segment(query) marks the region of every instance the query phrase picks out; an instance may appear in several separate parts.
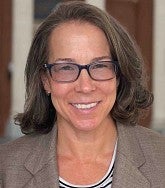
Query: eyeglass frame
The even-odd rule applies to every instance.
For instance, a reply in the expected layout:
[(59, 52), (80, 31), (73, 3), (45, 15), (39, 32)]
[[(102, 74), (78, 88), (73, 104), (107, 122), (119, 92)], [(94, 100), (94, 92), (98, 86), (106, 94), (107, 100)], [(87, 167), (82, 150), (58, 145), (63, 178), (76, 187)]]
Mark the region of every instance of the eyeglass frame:
[[(113, 79), (114, 77), (113, 78), (105, 79), (101, 80), (93, 78), (91, 75), (90, 70), (90, 66), (97, 63), (98, 61), (94, 62), (84, 65), (82, 65), (75, 63), (70, 62), (62, 63), (47, 63), (43, 64), (43, 68), (48, 70), (50, 75), (53, 80), (53, 81), (61, 83), (69, 83), (74, 82), (78, 79), (80, 75), (82, 70), (85, 69), (87, 69), (85, 70), (89, 73), (88, 74), (92, 80), (99, 81), (105, 81)], [(51, 68), (55, 65), (57, 64), (70, 64), (74, 65), (78, 67), (78, 71), (79, 71), (76, 78), (74, 80), (68, 81), (62, 81), (54, 80), (52, 75)], [(102, 60), (98, 62), (108, 62), (114, 65), (114, 70), (116, 77), (118, 74), (119, 70), (119, 66), (118, 61), (114, 60)]]

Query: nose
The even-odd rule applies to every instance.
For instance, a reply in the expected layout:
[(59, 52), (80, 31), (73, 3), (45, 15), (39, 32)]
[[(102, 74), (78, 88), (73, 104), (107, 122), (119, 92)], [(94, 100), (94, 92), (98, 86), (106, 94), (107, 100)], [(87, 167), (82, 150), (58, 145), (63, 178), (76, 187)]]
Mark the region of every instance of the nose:
[(78, 92), (89, 93), (95, 90), (96, 89), (95, 82), (97, 82), (93, 80), (88, 73), (87, 70), (83, 69), (80, 74), (78, 80), (77, 78), (75, 90)]

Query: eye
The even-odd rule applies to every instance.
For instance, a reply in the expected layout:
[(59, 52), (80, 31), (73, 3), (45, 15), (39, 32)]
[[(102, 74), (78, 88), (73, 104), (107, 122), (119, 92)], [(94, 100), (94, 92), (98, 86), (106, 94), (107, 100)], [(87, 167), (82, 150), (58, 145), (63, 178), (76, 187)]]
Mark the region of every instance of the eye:
[(74, 70), (74, 68), (70, 65), (65, 65), (60, 67), (59, 66), (59, 70), (66, 70), (64, 71), (70, 70)]
[(53, 67), (52, 71), (56, 72), (69, 71), (74, 71), (75, 69), (75, 68), (72, 64), (68, 64), (58, 63), (60, 64), (55, 64)]
[(94, 64), (92, 67), (92, 69), (97, 69), (108, 68), (108, 65), (103, 63), (96, 63), (98, 64)]

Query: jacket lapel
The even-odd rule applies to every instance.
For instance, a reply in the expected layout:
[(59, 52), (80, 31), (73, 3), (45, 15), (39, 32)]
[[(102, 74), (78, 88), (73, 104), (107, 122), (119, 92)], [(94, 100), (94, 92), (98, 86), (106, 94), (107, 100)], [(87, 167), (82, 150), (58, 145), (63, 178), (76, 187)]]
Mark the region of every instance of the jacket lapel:
[(35, 145), (30, 154), (27, 156), (26, 161), (24, 165), (27, 170), (31, 173), (33, 177), (27, 183), (25, 187), (26, 188), (52, 188), (59, 188), (58, 183), (59, 185), (58, 179), (58, 175), (56, 154), (56, 141), (57, 129), (55, 125), (53, 129), (50, 133), (49, 133), (45, 135), (41, 135), (38, 140), (37, 140)]
[(150, 187), (150, 183), (148, 181), (141, 172), (139, 168), (145, 165), (145, 158), (144, 156), (137, 138), (135, 137), (134, 128), (130, 126), (126, 128), (124, 125), (119, 124), (117, 125), (118, 137), (118, 141), (116, 157), (113, 178), (112, 188), (126, 188), (124, 187), (131, 188), (148, 188)]

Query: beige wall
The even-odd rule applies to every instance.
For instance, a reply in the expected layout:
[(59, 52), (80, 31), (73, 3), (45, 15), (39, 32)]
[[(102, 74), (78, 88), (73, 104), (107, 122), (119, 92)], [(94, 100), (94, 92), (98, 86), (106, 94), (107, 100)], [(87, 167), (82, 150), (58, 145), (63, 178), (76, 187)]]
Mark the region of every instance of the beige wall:
[(153, 51), (153, 60), (154, 58), (153, 67), (153, 74), (154, 72), (153, 79), (153, 86), (154, 86), (153, 90), (155, 97), (154, 107), (153, 116), (153, 128), (160, 129), (165, 129), (165, 0), (155, 0), (154, 3), (154, 36), (153, 41), (154, 46)]
[(84, 1), (90, 4), (92, 4), (102, 9), (103, 10), (105, 10), (105, 0), (86, 0)]
[(11, 137), (16, 137), (21, 134), (20, 133), (19, 128), (16, 126), (10, 126), (13, 125), (13, 115), (19, 112), (23, 112), (25, 90), (24, 77), (24, 72), (26, 60), (29, 49), (31, 43), (33, 32), (33, 0), (13, 0), (13, 14), (12, 18), (13, 26), (12, 31), (13, 29), (12, 42), (12, 64), (11, 62), (12, 68), (12, 96), (11, 113), (10, 124), (7, 129), (7, 134), (10, 134)]

